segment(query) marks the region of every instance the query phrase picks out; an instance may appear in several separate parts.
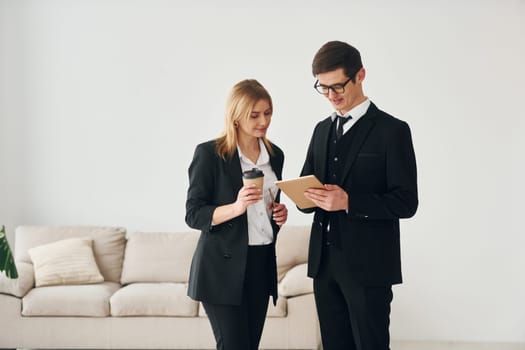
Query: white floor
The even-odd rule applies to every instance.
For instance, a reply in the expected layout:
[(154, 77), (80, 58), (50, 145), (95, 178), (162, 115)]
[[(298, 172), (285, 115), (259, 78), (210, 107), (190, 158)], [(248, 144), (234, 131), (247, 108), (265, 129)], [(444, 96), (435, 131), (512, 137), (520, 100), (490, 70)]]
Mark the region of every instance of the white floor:
[(438, 342), (404, 341), (392, 341), (391, 350), (525, 350), (525, 343), (520, 344), (512, 343), (474, 343), (452, 342)]
[[(525, 343), (475, 343), (453, 342), (443, 342), (421, 341), (392, 341), (391, 346), (391, 350), (525, 350)], [(28, 349), (17, 349), (20, 350), (30, 350)]]

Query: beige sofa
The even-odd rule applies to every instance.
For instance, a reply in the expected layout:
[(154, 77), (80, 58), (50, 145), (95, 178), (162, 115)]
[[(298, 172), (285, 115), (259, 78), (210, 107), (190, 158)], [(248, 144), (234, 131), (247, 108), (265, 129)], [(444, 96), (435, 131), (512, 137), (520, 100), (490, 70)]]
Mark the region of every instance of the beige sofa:
[[(0, 348), (107, 349), (213, 349), (215, 344), (211, 328), (201, 305), (186, 296), (188, 272), (193, 251), (199, 236), (198, 232), (151, 233), (147, 232), (126, 234), (126, 229), (107, 227), (56, 227), (22, 226), (16, 229), (14, 254), (20, 277), (16, 280), (10, 280), (0, 274)], [(284, 226), (279, 235), (277, 250), (280, 296), (276, 307), (270, 304), (261, 344), (261, 349), (318, 349), (320, 342), (318, 323), (312, 291), (312, 280), (306, 277), (306, 265), (309, 228), (305, 226)]]

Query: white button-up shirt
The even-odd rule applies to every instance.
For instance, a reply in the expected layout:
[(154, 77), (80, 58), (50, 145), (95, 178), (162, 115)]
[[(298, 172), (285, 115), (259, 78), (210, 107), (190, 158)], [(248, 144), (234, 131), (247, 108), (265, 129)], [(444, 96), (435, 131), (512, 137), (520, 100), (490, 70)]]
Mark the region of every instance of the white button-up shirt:
[(239, 147), (237, 147), (241, 166), (243, 172), (251, 169), (255, 167), (261, 170), (264, 174), (263, 194), (263, 199), (247, 207), (248, 234), (249, 238), (249, 245), (265, 245), (273, 242), (273, 231), (270, 220), (272, 215), (271, 209), (268, 209), (271, 202), (270, 195), (268, 189), (272, 190), (274, 197), (277, 193), (277, 188), (274, 184), (277, 178), (270, 164), (270, 158), (263, 141), (259, 139), (260, 153), (255, 165), (248, 157), (244, 156)]
[[(353, 118), (349, 120), (343, 125), (343, 135), (364, 115), (365, 115), (371, 103), (371, 102), (367, 97), (367, 99), (347, 112), (342, 117), (346, 118), (350, 116)], [(333, 112), (331, 116), (332, 122), (339, 115), (337, 112)], [(336, 122), (339, 123), (339, 120)]]

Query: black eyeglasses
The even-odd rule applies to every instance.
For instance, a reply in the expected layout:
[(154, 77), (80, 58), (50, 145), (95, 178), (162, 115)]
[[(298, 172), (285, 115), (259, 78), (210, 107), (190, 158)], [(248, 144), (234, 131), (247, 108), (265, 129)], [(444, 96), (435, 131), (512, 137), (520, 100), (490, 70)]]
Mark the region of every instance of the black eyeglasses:
[(314, 87), (318, 93), (325, 95), (328, 95), (330, 88), (334, 93), (339, 94), (341, 94), (345, 92), (345, 86), (353, 79), (352, 77), (343, 83), (334, 84), (329, 86), (320, 84), (318, 80), (315, 81)]

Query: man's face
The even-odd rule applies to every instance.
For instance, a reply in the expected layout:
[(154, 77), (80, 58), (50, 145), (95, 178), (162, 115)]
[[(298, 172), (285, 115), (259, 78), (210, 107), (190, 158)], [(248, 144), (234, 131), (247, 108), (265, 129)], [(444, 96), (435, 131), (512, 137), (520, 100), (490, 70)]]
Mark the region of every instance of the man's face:
[(343, 67), (332, 71), (317, 74), (316, 77), (319, 85), (326, 87), (330, 87), (334, 85), (342, 85), (348, 82), (344, 86), (344, 92), (340, 93), (336, 93), (332, 88), (328, 89), (328, 93), (324, 94), (324, 95), (330, 102), (336, 111), (343, 115), (358, 104), (362, 102), (363, 95), (361, 83), (362, 79), (364, 76), (364, 71), (363, 67), (356, 75), (355, 82), (348, 81), (349, 77), (345, 75)]

